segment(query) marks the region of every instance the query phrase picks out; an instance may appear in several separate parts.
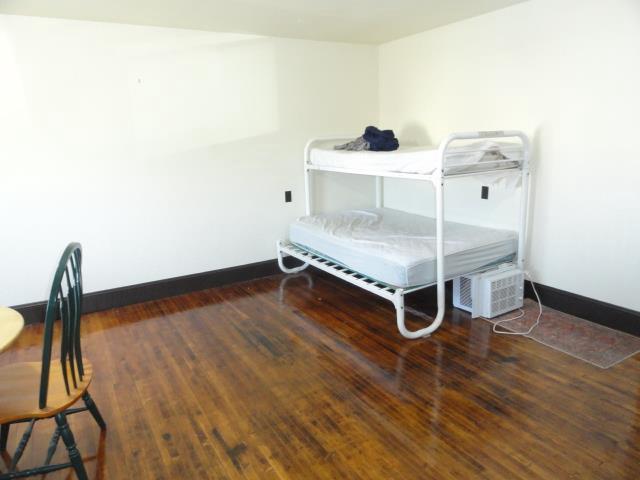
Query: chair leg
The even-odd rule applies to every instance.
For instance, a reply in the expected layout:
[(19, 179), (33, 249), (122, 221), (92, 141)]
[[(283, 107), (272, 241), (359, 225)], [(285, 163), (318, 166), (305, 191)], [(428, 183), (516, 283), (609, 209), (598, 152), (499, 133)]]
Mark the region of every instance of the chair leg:
[(64, 413), (60, 413), (55, 416), (56, 423), (60, 430), (60, 434), (67, 449), (70, 461), (79, 480), (88, 480), (88, 478), (80, 453), (77, 448), (74, 437), (67, 422), (66, 416)]
[(6, 451), (7, 444), (9, 431), (10, 427), (10, 424), (2, 424), (0, 427), (0, 451)]
[(60, 436), (61, 432), (59, 427), (56, 427), (51, 439), (48, 449), (47, 454), (45, 461), (45, 466), (50, 465), (52, 458), (55, 453)]
[(31, 419), (23, 435), (13, 456), (10, 467), (10, 471), (14, 471), (17, 467), (17, 465), (31, 436), (35, 423), (38, 419)]
[(99, 411), (97, 406), (90, 395), (86, 390), (82, 397), (84, 401), (86, 406), (101, 429), (104, 430), (106, 429), (106, 424), (102, 416)]

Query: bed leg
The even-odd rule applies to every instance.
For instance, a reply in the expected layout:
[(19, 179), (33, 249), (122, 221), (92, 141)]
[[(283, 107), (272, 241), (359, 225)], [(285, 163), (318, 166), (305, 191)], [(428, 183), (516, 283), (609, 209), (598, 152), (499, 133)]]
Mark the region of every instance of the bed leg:
[(397, 327), (403, 337), (410, 339), (415, 339), (423, 337), (427, 337), (439, 327), (444, 317), (444, 302), (438, 302), (438, 312), (433, 322), (427, 327), (415, 331), (411, 331), (406, 328), (405, 321), (405, 312), (404, 291), (400, 289), (397, 289), (394, 294), (393, 302), (396, 309), (397, 323)]
[(289, 268), (285, 266), (284, 267), (283, 258), (280, 241), (277, 241), (277, 259), (279, 268), (282, 272), (290, 274), (297, 273), (307, 268), (309, 265), (307, 262), (302, 265), (297, 267)]

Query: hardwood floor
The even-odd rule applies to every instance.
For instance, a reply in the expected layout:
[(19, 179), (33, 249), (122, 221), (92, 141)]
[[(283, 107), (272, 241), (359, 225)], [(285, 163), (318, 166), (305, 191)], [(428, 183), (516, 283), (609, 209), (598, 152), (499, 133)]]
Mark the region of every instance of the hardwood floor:
[[(526, 339), (492, 335), (488, 323), (451, 309), (441, 329), (430, 338), (411, 342), (398, 335), (391, 304), (337, 280), (315, 274), (290, 278), (278, 276), (84, 316), (84, 352), (94, 365), (93, 395), (109, 426), (104, 437), (87, 412), (69, 418), (90, 476), (101, 479), (272, 479), (368, 479), (502, 479), (563, 478), (640, 479), (640, 357), (631, 358), (605, 371)], [(41, 346), (41, 326), (28, 326), (12, 349), (0, 355), (0, 364), (39, 358)], [(53, 424), (52, 420), (39, 423), (20, 465), (24, 468), (42, 463)], [(13, 451), (23, 427), (12, 427), (8, 448)], [(70, 470), (48, 475), (47, 479), (74, 478)], [(64, 448), (60, 448), (55, 457), (64, 459)]]

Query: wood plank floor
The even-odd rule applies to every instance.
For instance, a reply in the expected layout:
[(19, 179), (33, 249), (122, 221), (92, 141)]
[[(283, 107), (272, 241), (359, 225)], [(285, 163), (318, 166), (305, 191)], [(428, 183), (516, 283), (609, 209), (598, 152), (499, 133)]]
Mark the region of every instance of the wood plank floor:
[[(640, 479), (640, 358), (631, 358), (605, 371), (526, 339), (492, 335), (489, 324), (452, 310), (434, 337), (410, 342), (398, 336), (391, 304), (337, 280), (313, 274), (288, 278), (277, 276), (84, 316), (84, 351), (94, 364), (95, 378), (90, 390), (110, 427), (103, 437), (87, 413), (69, 418), (91, 478), (106, 479), (316, 479), (464, 479), (469, 478), (506, 479), (562, 478)], [(41, 326), (29, 326), (10, 350), (0, 355), (0, 364), (38, 358), (41, 347)], [(32, 442), (20, 464), (23, 469), (42, 462), (53, 425), (52, 420), (37, 424)], [(8, 444), (12, 452), (23, 426), (13, 427)], [(47, 479), (74, 478), (69, 470), (48, 475)], [(55, 455), (64, 460), (64, 448)]]

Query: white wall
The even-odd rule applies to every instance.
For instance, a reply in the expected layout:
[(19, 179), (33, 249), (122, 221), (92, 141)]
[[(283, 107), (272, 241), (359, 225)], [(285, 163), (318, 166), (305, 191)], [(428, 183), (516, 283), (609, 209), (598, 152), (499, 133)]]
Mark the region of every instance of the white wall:
[[(529, 269), (541, 283), (637, 310), (640, 306), (636, 285), (640, 264), (636, 246), (640, 244), (640, 137), (638, 130), (640, 70), (640, 2), (633, 0), (532, 0), (516, 6), (375, 47), (160, 28), (0, 15), (0, 304), (12, 305), (44, 299), (56, 258), (68, 240), (80, 240), (85, 248), (85, 279), (87, 292), (274, 258), (274, 240), (285, 236), (287, 222), (303, 212), (301, 150), (308, 137), (360, 131), (369, 122), (397, 130), (403, 142), (436, 143), (450, 131), (520, 128), (532, 135), (535, 150)], [(447, 191), (447, 214), (451, 219), (511, 226), (517, 209), (507, 189), (492, 188), (490, 201), (479, 201), (479, 183), (465, 181)], [(323, 193), (330, 209), (346, 203), (366, 205), (373, 198), (368, 180), (337, 178)], [(427, 187), (387, 182), (387, 204), (426, 212), (432, 207)], [(283, 190), (293, 189), (294, 203), (283, 203)]]
[[(529, 267), (537, 282), (640, 311), (638, 281), (640, 274), (640, 116), (640, 3), (636, 0), (533, 0), (524, 3), (380, 46), (380, 122), (384, 128), (397, 128), (403, 140), (438, 141), (449, 132), (471, 130), (521, 129), (531, 135), (535, 149)], [(447, 197), (447, 214), (452, 218), (486, 220), (492, 212), (508, 216), (514, 213), (508, 196), (503, 192), (493, 192), (490, 201), (480, 201), (480, 183), (465, 182)], [(386, 198), (391, 205), (427, 209), (417, 201), (428, 198), (427, 192), (403, 188), (389, 181)], [(455, 197), (461, 193), (474, 201), (464, 203)]]
[[(375, 47), (149, 27), (0, 15), (0, 306), (44, 300), (57, 258), (68, 241), (81, 241), (85, 250), (85, 290), (94, 291), (275, 258), (275, 240), (285, 236), (287, 223), (303, 212), (302, 148), (310, 136), (359, 131), (377, 118), (377, 53)], [(341, 178), (326, 193), (334, 208), (348, 197), (355, 204), (365, 204), (373, 198), (372, 183), (360, 178), (358, 187)], [(293, 203), (283, 203), (286, 189), (293, 190)]]

